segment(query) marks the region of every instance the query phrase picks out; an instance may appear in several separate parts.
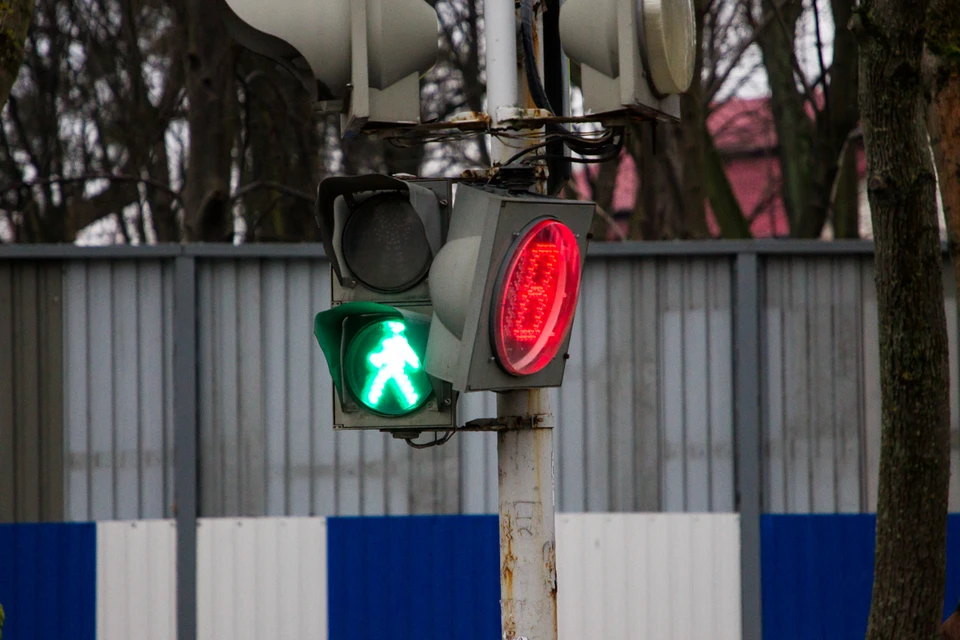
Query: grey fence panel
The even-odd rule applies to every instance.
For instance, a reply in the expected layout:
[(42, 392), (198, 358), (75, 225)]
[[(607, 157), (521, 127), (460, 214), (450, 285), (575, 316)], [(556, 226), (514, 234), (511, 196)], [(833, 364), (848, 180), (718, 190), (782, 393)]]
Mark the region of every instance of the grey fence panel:
[[(329, 267), (324, 260), (305, 254), (248, 254), (197, 255), (197, 371), (202, 515), (206, 516), (449, 513), (495, 512), (497, 501), (496, 438), (490, 434), (462, 433), (448, 446), (418, 452), (382, 433), (332, 432), (332, 392), (326, 364), (312, 334), (314, 313), (329, 307)], [(563, 389), (550, 391), (557, 422), (555, 446), (558, 508), (562, 511), (732, 511), (735, 505), (733, 413), (733, 255), (647, 255), (614, 252), (588, 260)], [(875, 510), (880, 431), (876, 302), (870, 253), (783, 254), (761, 252), (761, 354), (764, 509), (773, 512), (858, 512)], [(170, 516), (172, 511), (173, 273), (168, 256), (103, 259), (81, 255), (56, 264), (63, 267), (64, 481), (66, 518), (76, 520)], [(954, 276), (947, 268), (945, 286), (953, 377), (959, 378)], [(461, 398), (461, 422), (496, 414), (494, 394), (480, 393)], [(960, 394), (952, 383), (952, 465), (960, 469)], [(960, 510), (960, 473), (951, 477), (951, 510)], [(31, 263), (22, 260), (9, 267), (16, 271)]]
[(614, 258), (588, 262), (565, 382), (559, 401), (558, 438), (559, 509), (567, 511), (728, 511), (733, 509), (732, 295), (731, 264), (728, 258), (619, 260)]
[[(493, 513), (497, 512), (498, 496), (497, 455), (497, 437), (491, 434), (472, 432), (465, 432), (455, 436), (460, 456), (460, 482), (461, 510), (465, 513)], [(496, 415), (496, 396), (488, 392), (476, 392), (462, 395), (459, 406), (460, 422), (465, 422), (478, 418), (491, 417)]]
[[(878, 322), (872, 255), (824, 257), (769, 257), (764, 260), (762, 292), (762, 363), (764, 415), (764, 510), (771, 512), (873, 512), (876, 508), (880, 439), (880, 400)], [(945, 289), (952, 378), (957, 379), (957, 325), (956, 296), (952, 270), (946, 265)], [(960, 421), (957, 383), (951, 384), (952, 442), (952, 467), (960, 469)], [(960, 478), (955, 472), (951, 479), (950, 510), (960, 508)]]
[(662, 508), (666, 511), (732, 511), (734, 503), (733, 437), (732, 340), (732, 300), (731, 265), (727, 260), (680, 260), (661, 264), (660, 293), (662, 333), (662, 345), (659, 364), (661, 369), (663, 454)]
[[(330, 422), (332, 393), (324, 359), (312, 336), (313, 314), (329, 307), (329, 271), (326, 262), (313, 260), (217, 260), (201, 260), (198, 272), (201, 510), (204, 516), (491, 512), (497, 510), (496, 438), (490, 434), (460, 433), (455, 445), (417, 452), (380, 433), (333, 433)], [(557, 506), (566, 511), (703, 510), (729, 511), (733, 509), (731, 287), (729, 258), (632, 260), (612, 258), (589, 261), (563, 391), (550, 390), (557, 421)], [(461, 421), (496, 415), (494, 395), (466, 394), (461, 401)], [(662, 472), (671, 465), (680, 471), (676, 487)], [(663, 443), (673, 444), (668, 465), (661, 460)]]
[(63, 448), (62, 277), (59, 265), (33, 261), (9, 264), (0, 263), (0, 523), (11, 522), (59, 521), (63, 516)]
[[(956, 275), (952, 265), (945, 263), (944, 268), (945, 302), (950, 358), (950, 372), (951, 458), (951, 469), (949, 497), (949, 511), (953, 513), (960, 512), (960, 357), (958, 357), (958, 348), (960, 341), (960, 317), (958, 317)], [(869, 505), (869, 511), (876, 511), (875, 501)]]
[[(466, 444), (417, 452), (389, 436), (376, 432), (334, 432), (332, 428), (332, 389), (326, 362), (313, 337), (313, 315), (329, 307), (330, 276), (328, 263), (321, 260), (201, 260), (198, 271), (201, 511), (204, 516), (307, 515), (357, 515), (460, 512), (461, 508), (460, 459), (477, 460)], [(487, 511), (486, 488), (470, 487), (473, 509)]]
[(66, 496), (65, 517), (69, 520), (129, 519), (170, 517), (173, 505), (172, 338), (173, 279), (171, 262), (158, 260), (114, 261), (66, 261), (64, 269), (64, 361), (65, 383), (64, 422), (66, 458), (65, 491)]

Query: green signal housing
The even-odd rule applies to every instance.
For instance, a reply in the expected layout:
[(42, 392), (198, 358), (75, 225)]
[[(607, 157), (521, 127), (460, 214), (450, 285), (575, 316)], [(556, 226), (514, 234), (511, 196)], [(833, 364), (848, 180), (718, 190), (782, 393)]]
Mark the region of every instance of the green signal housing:
[(415, 308), (396, 307), (372, 302), (347, 302), (315, 315), (314, 333), (327, 361), (336, 396), (334, 424), (342, 428), (372, 428), (421, 431), (456, 428), (453, 400), (446, 385), (426, 373), (424, 369), (430, 317)]

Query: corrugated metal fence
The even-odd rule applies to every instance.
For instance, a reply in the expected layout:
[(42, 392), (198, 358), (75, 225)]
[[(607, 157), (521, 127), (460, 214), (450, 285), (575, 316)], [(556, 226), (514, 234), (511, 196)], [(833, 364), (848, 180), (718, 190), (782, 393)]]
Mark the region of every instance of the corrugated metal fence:
[[(98, 249), (32, 246), (0, 247), (0, 521), (177, 518), (178, 601), (185, 607), (175, 623), (186, 631), (195, 623), (196, 517), (489, 513), (496, 510), (496, 439), (484, 434), (463, 433), (448, 446), (416, 452), (380, 433), (334, 433), (330, 427), (331, 392), (328, 374), (311, 332), (313, 315), (329, 305), (329, 270), (316, 245), (226, 247), (188, 246)], [(758, 637), (761, 612), (761, 513), (861, 513), (875, 509), (880, 430), (877, 325), (872, 248), (868, 243), (759, 242), (749, 243), (660, 243), (596, 245), (590, 253), (563, 392), (551, 392), (557, 418), (556, 468), (558, 509), (567, 512), (654, 511), (740, 513), (740, 582), (744, 636)], [(952, 466), (960, 469), (960, 396), (957, 392), (957, 319), (954, 275), (948, 266), (944, 283), (951, 351)], [(462, 399), (461, 420), (494, 415), (492, 394), (469, 394)], [(951, 476), (950, 510), (960, 511), (960, 473)]]
[[(259, 518), (199, 520), (197, 638), (241, 640), (254, 638), (356, 640), (488, 639), (500, 637), (498, 528), (496, 516), (392, 518)], [(737, 515), (733, 514), (560, 514), (557, 519), (558, 622), (561, 640), (606, 639), (693, 640), (709, 627), (712, 639), (735, 640), (741, 637)], [(9, 615), (7, 630), (13, 638), (108, 640), (171, 640), (176, 637), (175, 523), (169, 519), (85, 524), (0, 526), (0, 543), (15, 538), (21, 542), (0, 548), (0, 595)]]
[[(37, 480), (0, 483), (0, 520), (48, 519), (85, 520), (168, 517), (173, 513), (174, 329), (185, 317), (196, 324), (196, 344), (179, 345), (195, 364), (201, 516), (481, 513), (496, 511), (495, 441), (479, 433), (462, 434), (450, 445), (421, 453), (381, 433), (334, 433), (330, 428), (331, 390), (323, 358), (312, 337), (312, 315), (329, 306), (329, 268), (316, 247), (247, 247), (84, 248), (0, 247), (0, 345), (0, 442), (0, 456), (18, 449), (39, 457), (48, 484), (62, 482), (63, 506), (56, 491), (31, 491)], [(741, 371), (734, 373), (735, 274), (742, 255), (758, 255), (759, 295), (745, 307), (758, 309), (762, 440), (763, 511), (775, 512), (863, 512), (875, 507), (879, 424), (879, 390), (872, 254), (867, 243), (640, 244), (597, 246), (588, 262), (563, 393), (552, 392), (557, 418), (557, 500), (562, 511), (735, 511), (734, 398)], [(174, 310), (176, 257), (187, 257), (193, 268), (196, 306)], [(494, 414), (492, 394), (469, 394), (462, 401), (462, 420)], [(945, 282), (951, 343), (951, 370), (956, 372), (957, 319), (952, 271)], [(960, 469), (957, 384), (953, 384), (953, 464)], [(38, 422), (48, 430), (43, 451), (28, 436)], [(960, 474), (953, 474), (950, 509), (960, 510)], [(11, 474), (12, 465), (0, 463), (0, 474)], [(58, 504), (37, 511), (37, 500)], [(16, 485), (25, 491), (3, 498)]]
[[(500, 636), (497, 516), (448, 516), (201, 519), (198, 524), (196, 628), (197, 638), (240, 640), (248, 638), (359, 640), (491, 639)], [(557, 514), (558, 626), (560, 640), (690, 640), (704, 638), (734, 640), (751, 637), (747, 629), (760, 621), (741, 617), (740, 527), (739, 514)], [(86, 523), (0, 525), (0, 600), (7, 614), (5, 633), (16, 640), (171, 640), (177, 636), (180, 573), (175, 569), (177, 526), (171, 519)], [(762, 638), (774, 640), (828, 640), (864, 637), (872, 589), (875, 522), (873, 515), (764, 515), (762, 519)], [(960, 596), (960, 515), (952, 515), (947, 525), (947, 566), (943, 617), (951, 615)]]
[(63, 388), (62, 273), (59, 263), (19, 262), (11, 265), (0, 260), (0, 522), (15, 520), (24, 521), (61, 520), (63, 512), (64, 463)]

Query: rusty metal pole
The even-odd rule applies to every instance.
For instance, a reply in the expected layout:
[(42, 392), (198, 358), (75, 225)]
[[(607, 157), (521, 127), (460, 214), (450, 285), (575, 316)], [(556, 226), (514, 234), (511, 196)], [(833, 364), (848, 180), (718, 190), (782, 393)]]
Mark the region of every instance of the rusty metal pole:
[(557, 640), (557, 583), (555, 543), (553, 432), (554, 421), (547, 393), (540, 388), (527, 391), (514, 391), (498, 394), (498, 416), (541, 415), (543, 419), (538, 428), (498, 432), (499, 503), (501, 574), (501, 613), (504, 640)]
[[(538, 415), (543, 417), (536, 428), (498, 432), (498, 456), (501, 587), (501, 615), (504, 640), (557, 640), (557, 576), (556, 571), (553, 438), (554, 420), (547, 393), (542, 388), (499, 393), (497, 403), (498, 418)], [(517, 45), (518, 18), (515, 0), (486, 0), (484, 12), (486, 33), (486, 64), (488, 83), (488, 106), (494, 127), (499, 123), (497, 110), (501, 107), (531, 106), (524, 76), (523, 66), (518, 64)], [(504, 162), (518, 150), (494, 138), (491, 157), (493, 164)], [(542, 29), (542, 17), (539, 13), (535, 28), (538, 35)], [(519, 99), (521, 87), (527, 99)], [(543, 192), (546, 181), (538, 189)]]

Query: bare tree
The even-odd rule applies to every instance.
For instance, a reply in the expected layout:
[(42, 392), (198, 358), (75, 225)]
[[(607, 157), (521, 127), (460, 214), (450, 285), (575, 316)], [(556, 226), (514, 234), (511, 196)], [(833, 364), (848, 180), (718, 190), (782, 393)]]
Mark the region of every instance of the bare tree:
[[(768, 80), (778, 173), (771, 177), (773, 192), (763, 203), (768, 208), (778, 196), (785, 204), (791, 236), (819, 237), (826, 222), (832, 218), (835, 235), (856, 235), (858, 214), (855, 129), (858, 117), (856, 59), (856, 43), (847, 27), (855, 0), (831, 0), (826, 10), (822, 2), (797, 0), (697, 0), (696, 19), (699, 44), (697, 66), (700, 82), (682, 97), (681, 124), (638, 130), (629, 149), (635, 160), (639, 190), (630, 230), (633, 237), (701, 237), (706, 234), (705, 200), (709, 203), (722, 237), (750, 237), (750, 224), (759, 211), (744, 211), (730, 182), (728, 159), (706, 127), (709, 117), (760, 75)], [(805, 65), (796, 52), (807, 48), (813, 53), (814, 65)], [(769, 126), (761, 121), (756, 128)]]
[(24, 42), (31, 20), (34, 7), (34, 0), (9, 0), (0, 4), (0, 107), (5, 103), (18, 74), (24, 51)]
[[(210, 130), (195, 136), (188, 135), (191, 102), (184, 87), (192, 58), (187, 53), (187, 6), (162, 0), (40, 0), (25, 48), (25, 60), (0, 126), (0, 240), (26, 242), (64, 242), (82, 237), (95, 242), (165, 242), (185, 239), (184, 219), (196, 230), (195, 218), (185, 217), (187, 201), (219, 192), (203, 188), (206, 173), (225, 175), (225, 199), (208, 198), (208, 213), (223, 217), (204, 238), (230, 241), (239, 230), (245, 240), (304, 240), (313, 232), (311, 205), (325, 150), (321, 124), (299, 84), (266, 61), (222, 43), (231, 58), (212, 72), (217, 82), (208, 86), (203, 79), (213, 62), (201, 64), (191, 71), (200, 111), (194, 117), (209, 122)], [(186, 188), (191, 156), (199, 158), (192, 168), (201, 175), (198, 189)], [(193, 56), (205, 56), (207, 41), (194, 48)], [(205, 18), (219, 28), (219, 18), (203, 9)], [(225, 159), (226, 165), (213, 166), (213, 158)], [(221, 114), (203, 103), (208, 98)]]
[(206, 0), (181, 0), (178, 13), (184, 41), (183, 62), (189, 106), (188, 114), (190, 149), (185, 182), (185, 223), (187, 240), (224, 241), (233, 237), (233, 222), (230, 213), (231, 155), (234, 140), (235, 74), (235, 45), (228, 33), (217, 3)]
[[(15, 240), (56, 242), (75, 238), (78, 231), (105, 217), (121, 217), (128, 206), (142, 201), (145, 196), (158, 192), (171, 197), (173, 189), (162, 174), (167, 168), (164, 131), (179, 109), (179, 83), (176, 73), (164, 74), (169, 35), (170, 13), (161, 1), (118, 4), (112, 0), (61, 2), (43, 0), (37, 4), (35, 19), (27, 40), (23, 67), (3, 114), (3, 126), (0, 130), (0, 217)], [(126, 238), (138, 231), (124, 223), (116, 226)]]
[(869, 640), (936, 637), (943, 605), (949, 470), (949, 368), (935, 176), (928, 143), (920, 65), (924, 41), (924, 21), (929, 0), (863, 0), (855, 18), (860, 51), (859, 80), (861, 115), (867, 158), (867, 177), (876, 248), (875, 259), (879, 327), (881, 391), (881, 443), (874, 582), (867, 636)]

